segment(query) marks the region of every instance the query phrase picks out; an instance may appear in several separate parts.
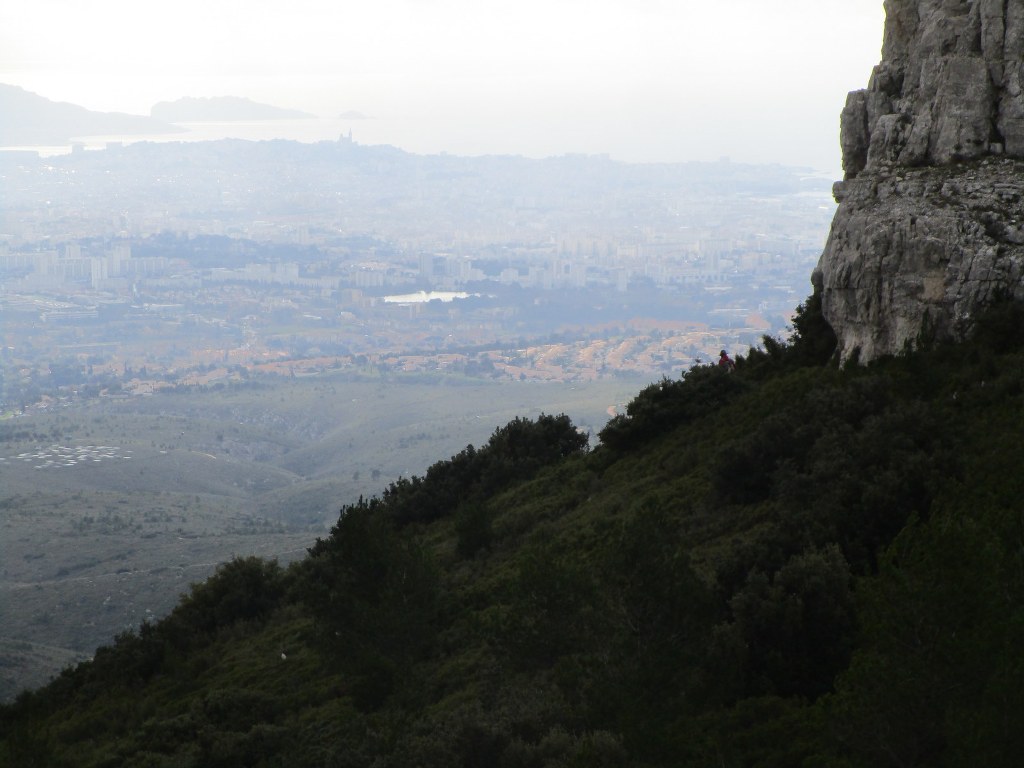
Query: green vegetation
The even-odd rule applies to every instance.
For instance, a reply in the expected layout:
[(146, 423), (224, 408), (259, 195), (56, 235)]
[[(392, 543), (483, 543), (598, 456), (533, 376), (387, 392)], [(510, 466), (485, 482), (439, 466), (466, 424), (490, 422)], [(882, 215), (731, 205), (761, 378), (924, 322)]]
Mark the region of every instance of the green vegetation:
[(336, 521), (339, 506), (424, 470), (438, 457), (487, 439), (494, 426), (518, 415), (536, 416), (546, 408), (560, 408), (594, 432), (607, 421), (609, 405), (624, 402), (638, 385), (611, 381), (569, 385), (471, 382), (457, 376), (394, 375), (366, 380), (338, 372), (303, 378), (257, 377), (244, 385), (91, 402), (87, 407), (61, 407), (0, 421), (0, 702), (10, 702), (22, 688), (42, 686), (68, 664), (85, 659), (125, 629), (167, 615), (191, 582), (208, 578), (218, 564), (242, 554), (278, 558), (282, 566), (297, 558)]
[(1018, 305), (1002, 305), (981, 321), (973, 343), (925, 349), (864, 367), (828, 365), (831, 341), (813, 299), (802, 309), (790, 344), (769, 340), (729, 373), (707, 366), (650, 386), (601, 431), (601, 444), (590, 452), (564, 416), (518, 419), (415, 478), (394, 481), (380, 496), (345, 505), (335, 526), (301, 560), (286, 567), (256, 558), (235, 559), (191, 591), (167, 618), (120, 635), (112, 646), (0, 711), (0, 764), (24, 766), (661, 766), (1012, 766), (1024, 750), (1024, 549), (1024, 451), (1020, 439), (1024, 401), (1023, 313)]

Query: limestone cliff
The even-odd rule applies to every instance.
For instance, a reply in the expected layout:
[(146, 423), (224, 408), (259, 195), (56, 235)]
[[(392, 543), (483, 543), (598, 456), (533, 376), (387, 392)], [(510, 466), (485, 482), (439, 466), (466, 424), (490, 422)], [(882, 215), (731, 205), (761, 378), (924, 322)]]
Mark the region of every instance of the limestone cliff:
[(972, 316), (993, 296), (1003, 293), (1024, 296), (1024, 0), (885, 0), (886, 20), (881, 63), (874, 69), (867, 88), (850, 94), (841, 116), (841, 141), (845, 179), (834, 187), (839, 206), (824, 253), (814, 274), (815, 289), (821, 292), (824, 315), (837, 333), (842, 359), (858, 354), (862, 361), (898, 352), (924, 338), (959, 338), (970, 328)]

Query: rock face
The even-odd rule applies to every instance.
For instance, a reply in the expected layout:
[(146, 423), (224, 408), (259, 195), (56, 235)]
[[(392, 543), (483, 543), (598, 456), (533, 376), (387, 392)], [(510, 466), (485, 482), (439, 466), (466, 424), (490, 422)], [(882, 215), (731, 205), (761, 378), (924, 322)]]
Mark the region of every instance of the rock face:
[(886, 20), (881, 63), (874, 69), (867, 89), (850, 93), (841, 116), (841, 141), (845, 179), (833, 189), (839, 206), (825, 250), (813, 277), (826, 317), (838, 336), (841, 358), (866, 361), (916, 345), (922, 339), (963, 337), (978, 309), (999, 294), (1024, 298), (1024, 4), (1020, 0), (885, 0)]

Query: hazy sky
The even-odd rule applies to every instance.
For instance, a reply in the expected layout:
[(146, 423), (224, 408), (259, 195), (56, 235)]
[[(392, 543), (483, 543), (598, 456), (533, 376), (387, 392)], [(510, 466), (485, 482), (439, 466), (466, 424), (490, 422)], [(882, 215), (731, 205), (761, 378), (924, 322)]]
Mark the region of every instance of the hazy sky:
[(864, 86), (879, 57), (884, 17), (881, 0), (362, 0), (177, 0), (168, 3), (133, 0), (35, 0), (4, 3), (0, 11), (0, 81), (97, 110), (147, 114), (155, 102), (188, 96), (235, 95), (332, 118), (353, 110), (374, 118), (353, 125), (356, 141), (393, 143), (414, 152), (501, 153), (540, 156), (570, 152), (605, 153), (626, 161), (710, 160), (726, 155), (737, 161), (800, 163), (836, 173), (839, 167), (838, 118), (847, 91)]

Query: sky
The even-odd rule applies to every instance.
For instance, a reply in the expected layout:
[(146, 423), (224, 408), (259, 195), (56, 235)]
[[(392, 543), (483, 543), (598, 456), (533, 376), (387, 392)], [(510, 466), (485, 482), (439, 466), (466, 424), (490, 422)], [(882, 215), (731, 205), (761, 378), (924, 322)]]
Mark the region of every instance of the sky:
[(670, 162), (730, 158), (735, 161), (800, 165), (839, 174), (839, 115), (847, 92), (864, 87), (879, 57), (884, 19), (881, 0), (395, 0), (153, 0), (33, 0), (0, 6), (0, 82), (95, 110), (147, 114), (154, 103), (186, 97), (240, 96), (333, 119), (352, 111), (370, 118), (350, 123), (359, 144), (389, 143), (419, 153), (553, 155), (568, 153), (606, 154), (626, 162)]

